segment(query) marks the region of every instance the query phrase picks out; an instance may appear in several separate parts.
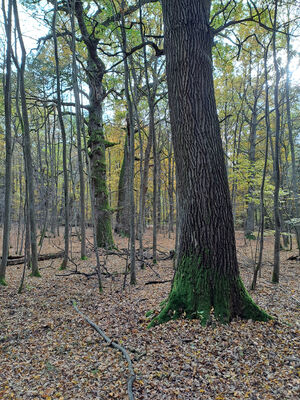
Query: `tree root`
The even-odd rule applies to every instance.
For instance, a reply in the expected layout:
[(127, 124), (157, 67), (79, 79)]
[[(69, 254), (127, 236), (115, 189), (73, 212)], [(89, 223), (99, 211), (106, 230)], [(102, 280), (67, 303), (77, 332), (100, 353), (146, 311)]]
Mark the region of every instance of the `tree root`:
[(102, 337), (108, 344), (110, 346), (122, 352), (122, 353), (128, 364), (130, 375), (127, 382), (128, 396), (129, 400), (134, 400), (133, 389), (132, 387), (136, 377), (132, 363), (130, 357), (124, 347), (123, 347), (117, 343), (112, 341), (104, 332), (101, 328), (100, 328), (92, 321), (79, 310), (75, 301), (76, 300), (71, 300), (72, 304), (77, 313), (82, 316), (83, 319)]

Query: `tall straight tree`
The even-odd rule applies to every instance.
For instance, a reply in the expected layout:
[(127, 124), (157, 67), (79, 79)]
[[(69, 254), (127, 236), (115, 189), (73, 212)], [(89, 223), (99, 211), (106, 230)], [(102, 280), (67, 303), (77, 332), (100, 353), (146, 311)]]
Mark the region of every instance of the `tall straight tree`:
[(35, 206), (34, 193), (33, 170), (32, 160), (30, 130), (27, 105), (26, 97), (25, 84), (26, 51), (19, 22), (19, 17), (17, 5), (17, 1), (13, 0), (13, 6), (15, 22), (21, 51), (21, 62), (19, 65), (18, 59), (14, 56), (14, 62), (17, 68), (20, 90), (22, 121), (21, 120), (24, 146), (24, 154), (25, 170), (26, 182), (28, 193), (29, 222), (30, 228), (31, 256), (32, 276), (40, 277), (38, 266), (37, 244), (36, 229), (36, 223)]
[(153, 218), (153, 262), (156, 263), (157, 253), (157, 149), (156, 142), (155, 119), (155, 105), (156, 95), (158, 84), (156, 73), (157, 62), (155, 63), (155, 67), (153, 73), (153, 86), (151, 91), (149, 76), (149, 66), (146, 49), (143, 28), (142, 7), (140, 7), (140, 31), (143, 47), (144, 65), (144, 69), (147, 92), (147, 98), (149, 110), (149, 135), (152, 139), (153, 157), (154, 164), (153, 167)]
[(5, 25), (7, 43), (6, 56), (6, 71), (4, 89), (5, 125), (5, 137), (6, 153), (5, 184), (5, 193), (4, 216), (3, 237), (2, 256), (0, 268), (0, 284), (5, 285), (6, 266), (9, 247), (10, 223), (11, 199), (11, 188), (12, 184), (11, 180), (12, 158), (12, 144), (11, 121), (11, 44), (12, 22), (12, 1), (8, 0), (7, 16), (5, 12), (5, 2), (3, 0), (2, 7)]
[(267, 320), (271, 317), (254, 303), (245, 288), (240, 278), (236, 253), (233, 218), (226, 170), (214, 93), (212, 62), (212, 50), (214, 34), (222, 29), (213, 30), (209, 23), (211, 0), (162, 0), (163, 13), (165, 26), (165, 45), (171, 126), (175, 157), (180, 228), (177, 268), (167, 303), (158, 316), (151, 322), (150, 326), (177, 318), (182, 314), (189, 318), (199, 318), (204, 325), (208, 321), (212, 308), (217, 319), (222, 322), (228, 322), (235, 317), (248, 318), (255, 320)]
[[(127, 39), (125, 25), (125, 20), (123, 12), (121, 15), (121, 35), (122, 41), (121, 46), (124, 59), (124, 76), (125, 80), (124, 85), (125, 89), (125, 93), (128, 111), (129, 131), (129, 177), (128, 181), (129, 185), (130, 216), (130, 282), (132, 285), (136, 284), (135, 257), (135, 241), (136, 237), (135, 230), (135, 212), (134, 189), (134, 172), (135, 150), (135, 138), (133, 112), (132, 100), (130, 94), (130, 83), (129, 85), (130, 75), (128, 61), (126, 56), (127, 50)], [(125, 1), (121, 0), (121, 7), (123, 11), (125, 8)]]
[(67, 147), (66, 134), (62, 111), (61, 87), (60, 70), (58, 52), (58, 48), (56, 30), (57, 8), (57, 1), (55, 0), (54, 6), (54, 10), (52, 22), (52, 30), (54, 46), (55, 65), (56, 71), (56, 83), (57, 105), (58, 118), (59, 120), (62, 137), (63, 145), (63, 164), (64, 186), (64, 205), (65, 217), (64, 248), (64, 258), (60, 269), (64, 269), (67, 267), (69, 256), (69, 197), (67, 161)]
[(76, 131), (77, 143), (78, 165), (79, 170), (80, 190), (80, 221), (81, 243), (81, 258), (86, 258), (86, 239), (85, 216), (85, 193), (84, 172), (82, 156), (81, 131), (82, 126), (82, 122), (80, 104), (79, 88), (77, 79), (78, 71), (76, 57), (75, 29), (75, 0), (73, 0), (71, 6), (71, 28), (72, 38), (71, 42), (72, 58), (72, 80), (75, 103), (76, 115)]
[(272, 278), (273, 283), (279, 283), (280, 261), (280, 229), (281, 231), (280, 214), (279, 194), (280, 186), (280, 125), (279, 97), (279, 90), (280, 72), (277, 57), (276, 34), (277, 24), (278, 2), (279, 1), (275, 0), (274, 22), (273, 24), (274, 30), (272, 43), (273, 45), (273, 58), (275, 70), (274, 102), (275, 110), (275, 148), (273, 164), (274, 178), (275, 183), (274, 196), (274, 224), (275, 228), (274, 251), (274, 264)]
[[(287, 54), (286, 77), (285, 85), (286, 93), (286, 109), (288, 128), (288, 132), (290, 148), (291, 157), (292, 165), (292, 189), (293, 193), (294, 201), (295, 214), (296, 218), (300, 220), (300, 197), (298, 192), (297, 177), (297, 171), (296, 162), (294, 141), (293, 132), (293, 127), (291, 115), (290, 87), (290, 79), (291, 71), (290, 73), (291, 51), (290, 38), (289, 23), (287, 29)], [(300, 255), (300, 226), (299, 220), (295, 227), (296, 233), (296, 237), (298, 249)]]

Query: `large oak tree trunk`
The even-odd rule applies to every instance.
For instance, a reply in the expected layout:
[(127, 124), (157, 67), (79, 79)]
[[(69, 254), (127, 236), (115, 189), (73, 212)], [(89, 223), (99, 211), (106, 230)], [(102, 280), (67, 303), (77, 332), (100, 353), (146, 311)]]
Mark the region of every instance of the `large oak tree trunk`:
[(103, 116), (102, 105), (104, 97), (103, 82), (102, 84), (103, 74), (99, 72), (99, 67), (89, 55), (88, 64), (88, 80), (90, 92), (89, 97), (90, 103), (89, 114), (88, 131), (89, 135), (88, 144), (90, 151), (91, 173), (91, 179), (95, 200), (96, 228), (97, 246), (105, 248), (112, 248), (114, 244), (112, 233), (111, 218), (112, 212), (109, 205), (106, 176), (106, 162), (105, 151), (107, 143), (104, 136), (103, 125)]
[(87, 48), (88, 55), (87, 72), (89, 91), (89, 116), (88, 129), (89, 139), (88, 144), (90, 151), (91, 181), (95, 198), (95, 208), (96, 226), (97, 246), (105, 248), (110, 248), (114, 246), (111, 223), (111, 219), (112, 211), (109, 205), (106, 177), (106, 163), (105, 150), (108, 144), (105, 139), (103, 125), (103, 101), (105, 97), (103, 83), (103, 79), (105, 71), (105, 66), (102, 60), (97, 53), (97, 48), (99, 41), (95, 36), (96, 28), (89, 34), (87, 21), (82, 2), (78, 0), (75, 3), (75, 13), (82, 36), (84, 42)]
[(258, 320), (266, 320), (270, 317), (258, 307), (254, 303), (246, 291), (239, 275), (236, 253), (233, 219), (224, 157), (215, 102), (212, 69), (212, 54), (213, 34), (209, 27), (210, 1), (162, 0), (165, 28), (165, 45), (171, 124), (176, 166), (177, 184), (180, 218), (180, 231), (177, 268), (172, 287), (167, 303), (157, 318), (152, 321), (152, 325), (184, 315), (189, 318), (198, 318), (205, 324), (213, 308), (217, 320), (228, 322), (236, 316)]

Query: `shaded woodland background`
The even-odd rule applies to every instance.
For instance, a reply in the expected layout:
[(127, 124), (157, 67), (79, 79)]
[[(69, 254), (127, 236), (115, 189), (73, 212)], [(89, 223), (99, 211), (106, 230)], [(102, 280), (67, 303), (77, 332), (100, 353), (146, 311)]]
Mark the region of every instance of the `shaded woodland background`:
[[(173, 232), (176, 224), (176, 177), (169, 122), (165, 76), (165, 64), (162, 47), (162, 17), (159, 3), (149, 1), (140, 12), (137, 6), (128, 4), (123, 22), (114, 22), (119, 16), (119, 3), (106, 1), (72, 8), (63, 3), (57, 3), (54, 16), (52, 3), (25, 4), (35, 18), (49, 30), (49, 34), (39, 39), (37, 48), (28, 54), (21, 73), (21, 59), (17, 71), (13, 62), (9, 83), (11, 87), (10, 99), (11, 109), (11, 161), (5, 159), (5, 138), (2, 134), (1, 201), (4, 205), (6, 167), (11, 162), (11, 200), (11, 224), (17, 227), (17, 254), (24, 254), (26, 230), (25, 226), (34, 215), (37, 228), (37, 248), (42, 245), (44, 237), (48, 235), (56, 236), (66, 225), (82, 239), (82, 256), (85, 256), (85, 226), (92, 224), (95, 219), (98, 245), (108, 247), (113, 245), (110, 232), (111, 227), (119, 234), (130, 235), (130, 222), (134, 217), (135, 231), (141, 249), (143, 232), (146, 226), (154, 226), (154, 254), (157, 230)], [(297, 72), (298, 55), (297, 50), (297, 5), (282, 2), (277, 17), (276, 47), (272, 46), (273, 32), (264, 27), (274, 24), (272, 4), (243, 5), (234, 3), (221, 10), (217, 4), (213, 7), (212, 25), (224, 21), (224, 29), (217, 38), (214, 49), (215, 89), (229, 181), (235, 224), (238, 229), (243, 229), (247, 240), (258, 239), (261, 229), (273, 231), (280, 226), (282, 248), (292, 248), (291, 234), (295, 234), (299, 221), (299, 84)], [(21, 87), (18, 81), (24, 72), (24, 94), (26, 98), (28, 129), (24, 125), (24, 117), (21, 105)], [(246, 18), (250, 10), (254, 22), (225, 26), (229, 20)], [(93, 62), (99, 68), (92, 79), (90, 72), (92, 41), (97, 52)], [(131, 171), (130, 135), (134, 131), (134, 170)], [(31, 153), (32, 172), (26, 174), (24, 157)], [(30, 147), (24, 154), (26, 130), (30, 133)], [(26, 192), (26, 175), (32, 176), (32, 188)], [(21, 56), (18, 45), (12, 52), (13, 59)], [(99, 99), (93, 98), (93, 92), (99, 86), (101, 91)], [(91, 119), (98, 113), (96, 128), (91, 126)], [(274, 192), (278, 191), (278, 204), (274, 206)], [(28, 205), (34, 203), (34, 210), (31, 218)], [(1, 222), (7, 214), (6, 208), (2, 207)], [(22, 40), (21, 29), (17, 33), (18, 40)], [(3, 66), (8, 60), (2, 52)], [(278, 207), (278, 219), (273, 213)], [(101, 228), (99, 219), (106, 222)], [(277, 174), (276, 151), (279, 170)], [(91, 198), (94, 203), (94, 219)]]

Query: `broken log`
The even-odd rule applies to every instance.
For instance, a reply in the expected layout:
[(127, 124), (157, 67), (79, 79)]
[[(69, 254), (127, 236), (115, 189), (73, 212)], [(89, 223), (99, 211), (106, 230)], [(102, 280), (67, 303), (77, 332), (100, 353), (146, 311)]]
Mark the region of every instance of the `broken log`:
[[(64, 256), (64, 252), (63, 251), (58, 253), (42, 254), (38, 256), (38, 261), (50, 260), (51, 259), (61, 258)], [(23, 264), (25, 261), (25, 257), (23, 256), (19, 256), (15, 257), (11, 256), (7, 261), (7, 265), (16, 265)]]

